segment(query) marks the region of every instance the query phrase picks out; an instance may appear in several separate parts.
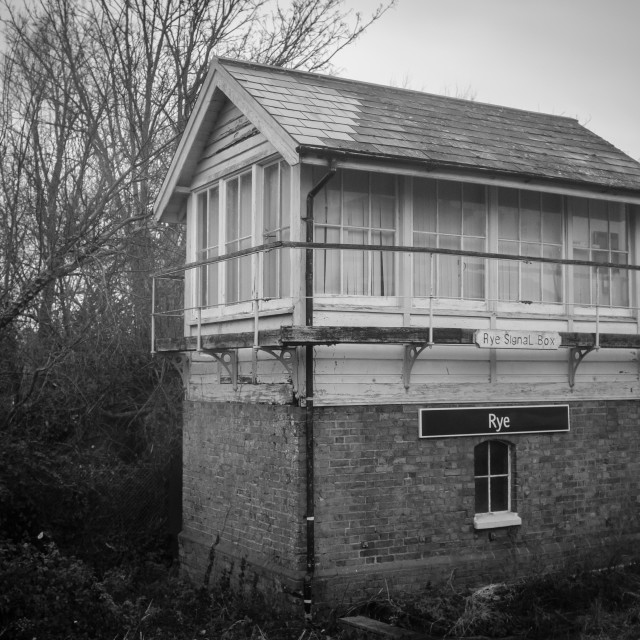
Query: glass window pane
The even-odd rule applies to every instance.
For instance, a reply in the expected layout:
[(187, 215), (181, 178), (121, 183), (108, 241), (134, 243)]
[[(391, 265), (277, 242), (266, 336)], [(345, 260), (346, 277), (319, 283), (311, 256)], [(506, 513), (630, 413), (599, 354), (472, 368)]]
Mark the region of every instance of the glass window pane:
[[(341, 189), (342, 173), (338, 172), (322, 189), (316, 196), (314, 202), (314, 219), (317, 224), (326, 224), (339, 225), (341, 220)], [(312, 184), (316, 185), (326, 173), (326, 167), (318, 167), (314, 166), (312, 170)]]
[(239, 264), (239, 284), (238, 288), (239, 294), (238, 301), (246, 301), (252, 299), (251, 272), (251, 256), (244, 256), (238, 260)]
[(484, 237), (486, 233), (486, 190), (484, 186), (471, 184), (463, 184), (463, 231), (465, 235), (479, 236)]
[[(327, 293), (340, 294), (341, 261), (341, 252), (337, 250), (314, 251), (314, 288), (319, 293)], [(329, 227), (316, 227), (315, 232), (315, 237), (317, 242), (335, 243), (339, 242), (340, 230)]]
[[(625, 307), (629, 305), (629, 286), (628, 271), (625, 269), (610, 269), (611, 287), (611, 305), (618, 307)], [(613, 253), (611, 257), (611, 261), (620, 264), (627, 264), (627, 258), (626, 254)]]
[(218, 247), (219, 243), (219, 191), (217, 187), (213, 189), (209, 190), (209, 199), (208, 203), (209, 207), (209, 212), (208, 247)]
[(543, 212), (543, 242), (561, 245), (562, 243), (562, 216), (559, 214), (551, 214), (547, 212)]
[(591, 241), (590, 246), (595, 249), (600, 249), (609, 250), (608, 224), (608, 219), (607, 202), (595, 200), (589, 200)]
[[(199, 194), (198, 199), (198, 229), (197, 248), (199, 252), (208, 246), (208, 223), (207, 200), (207, 192)], [(201, 259), (202, 255), (199, 255), (197, 259)]]
[[(415, 254), (413, 272), (414, 292), (414, 296), (429, 297), (433, 292), (434, 296), (436, 291), (431, 289), (435, 287), (435, 282), (432, 282), (431, 270), (432, 264), (432, 257), (428, 254)], [(414, 246), (425, 247), (435, 247), (437, 238), (435, 235), (425, 234), (414, 234)], [(435, 264), (435, 257), (434, 260), (433, 264)]]
[[(459, 255), (439, 255), (437, 259), (438, 271), (438, 295), (442, 297), (447, 297), (456, 298), (461, 296), (461, 275), (460, 270), (461, 260)], [(441, 236), (440, 241), (440, 247), (450, 249), (460, 249), (461, 239), (459, 236)]]
[(513, 240), (519, 240), (519, 218), (518, 191), (514, 189), (501, 188), (498, 190), (499, 226), (499, 238)]
[(541, 242), (541, 224), (540, 201), (540, 194), (536, 192), (522, 191), (520, 197), (521, 233), (520, 240), (528, 242)]
[(268, 298), (273, 298), (278, 297), (278, 282), (276, 274), (278, 273), (278, 251), (269, 251), (264, 254), (263, 261), (264, 276), (263, 289), (264, 296)]
[[(484, 299), (485, 270), (485, 260), (481, 258), (475, 258), (467, 256), (462, 256), (463, 282), (463, 297), (471, 299)], [(464, 249), (472, 251), (484, 251), (484, 238), (472, 238), (464, 237)]]
[(417, 178), (413, 184), (413, 219), (414, 231), (418, 231), (436, 233), (437, 206), (436, 193), (436, 181), (432, 180)]
[(251, 236), (252, 218), (252, 178), (251, 173), (245, 173), (240, 178), (240, 201), (238, 213), (239, 219), (239, 237), (243, 238)]
[(274, 241), (277, 239), (272, 232), (279, 227), (278, 212), (278, 199), (279, 175), (278, 164), (269, 166), (264, 169), (263, 200), (263, 223), (265, 238), (265, 242)]
[(291, 173), (289, 165), (284, 162), (280, 162), (280, 169), (281, 180), (280, 193), (280, 223), (282, 227), (287, 228), (290, 226), (291, 192)]
[[(498, 264), (499, 271), (498, 275), (499, 295), (499, 300), (516, 301), (519, 297), (519, 262), (514, 260), (501, 260)], [(510, 255), (517, 255), (519, 251), (518, 243), (507, 241), (499, 241), (498, 252)]]
[(489, 442), (484, 442), (474, 447), (474, 476), (481, 476), (488, 475), (489, 470), (488, 461)]
[(395, 189), (395, 176), (384, 174), (375, 174), (371, 181), (371, 213), (372, 217), (371, 224), (372, 228), (391, 229), (395, 229), (395, 204), (396, 200)]
[[(562, 265), (549, 263), (543, 263), (541, 267), (542, 271), (542, 302), (558, 303), (562, 301), (562, 297), (563, 283), (562, 278), (563, 270)], [(562, 250), (560, 246), (554, 245), (543, 245), (543, 257), (556, 259), (561, 258)]]
[(239, 301), (237, 284), (238, 282), (239, 272), (238, 259), (232, 259), (225, 262), (226, 270), (226, 303), (234, 303)]
[(237, 178), (227, 182), (226, 197), (226, 240), (229, 245), (231, 240), (236, 240), (238, 236), (239, 227), (238, 222), (239, 187)]
[(489, 511), (488, 492), (488, 478), (475, 478), (475, 513), (486, 513)]
[[(577, 265), (573, 267), (573, 276), (574, 298), (576, 303), (587, 305), (591, 303), (590, 285), (591, 275), (591, 269), (586, 266)], [(589, 251), (574, 249), (573, 258), (576, 260), (589, 260)]]
[(355, 171), (344, 171), (343, 176), (343, 225), (350, 226), (364, 227), (369, 225), (369, 175), (367, 172)]
[(541, 301), (541, 271), (539, 263), (522, 263), (521, 268), (521, 300), (526, 301), (533, 301), (537, 302)]
[(291, 275), (290, 254), (290, 249), (279, 249), (280, 263), (280, 289), (279, 293), (280, 297), (285, 297), (290, 296), (290, 288), (291, 290), (290, 282)]
[(492, 477), (490, 480), (490, 511), (494, 512), (503, 511), (507, 511), (509, 507), (508, 496), (508, 488), (509, 484), (508, 477)]
[(343, 293), (347, 295), (368, 295), (368, 256), (366, 252), (362, 251), (343, 251), (344, 278), (344, 289)]
[[(207, 266), (207, 283), (208, 281), (206, 303), (209, 306), (213, 306), (218, 304), (218, 264), (216, 263)], [(214, 249), (208, 252), (208, 257), (217, 257), (218, 251)]]
[(445, 181), (438, 181), (438, 214), (439, 232), (460, 235), (462, 231), (461, 183)]
[(627, 251), (626, 215), (623, 203), (617, 203), (609, 202), (609, 220), (610, 242), (610, 249), (613, 251)]
[(589, 228), (588, 200), (582, 198), (570, 198), (570, 203), (572, 214), (572, 225), (573, 243), (574, 247), (590, 247)]
[(501, 442), (493, 441), (489, 444), (490, 462), (490, 471), (491, 475), (506, 474), (508, 473), (508, 451), (509, 453), (508, 445)]

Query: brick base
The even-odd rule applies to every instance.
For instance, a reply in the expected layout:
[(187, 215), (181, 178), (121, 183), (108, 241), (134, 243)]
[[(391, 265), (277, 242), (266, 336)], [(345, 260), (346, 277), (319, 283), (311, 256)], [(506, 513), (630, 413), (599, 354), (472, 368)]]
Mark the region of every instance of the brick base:
[[(499, 434), (513, 449), (513, 508), (523, 520), (519, 527), (478, 531), (474, 530), (474, 447), (487, 438), (480, 436), (419, 440), (417, 405), (389, 405), (316, 408), (314, 413), (315, 459), (315, 553), (314, 603), (316, 607), (348, 605), (379, 593), (414, 591), (442, 582), (476, 586), (587, 563), (592, 567), (623, 563), (640, 543), (640, 401), (586, 401), (570, 403), (571, 432), (544, 434)], [(303, 611), (300, 597), (305, 571), (305, 465), (304, 410), (296, 407), (225, 403), (189, 402), (185, 412), (184, 481), (184, 527), (181, 536), (181, 559), (185, 572), (199, 582), (208, 574), (211, 585), (227, 578), (234, 587), (266, 594), (284, 605)]]
[(254, 556), (226, 543), (210, 539), (206, 537), (182, 532), (179, 537), (180, 563), (182, 574), (195, 584), (205, 584), (211, 588), (226, 585), (236, 592), (254, 598), (257, 594), (267, 602), (271, 608), (282, 609), (292, 612), (298, 611), (302, 616), (303, 609), (302, 596), (303, 572), (288, 570), (273, 563), (265, 562), (264, 558)]

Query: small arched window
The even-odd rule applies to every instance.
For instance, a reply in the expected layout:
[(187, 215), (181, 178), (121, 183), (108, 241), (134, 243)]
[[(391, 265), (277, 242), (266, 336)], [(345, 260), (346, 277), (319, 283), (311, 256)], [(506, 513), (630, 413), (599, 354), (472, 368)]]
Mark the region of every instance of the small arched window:
[(517, 525), (521, 523), (520, 518), (513, 512), (512, 503), (512, 453), (510, 445), (498, 440), (490, 440), (478, 444), (474, 449), (475, 510), (474, 527), (478, 529)]

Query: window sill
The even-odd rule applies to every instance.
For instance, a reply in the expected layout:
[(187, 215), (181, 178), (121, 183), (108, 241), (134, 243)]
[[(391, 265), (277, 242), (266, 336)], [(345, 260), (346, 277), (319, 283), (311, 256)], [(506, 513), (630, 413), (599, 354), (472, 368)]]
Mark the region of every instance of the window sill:
[(508, 527), (521, 525), (522, 521), (517, 513), (509, 512), (501, 512), (497, 513), (476, 514), (474, 517), (474, 529), (479, 530)]

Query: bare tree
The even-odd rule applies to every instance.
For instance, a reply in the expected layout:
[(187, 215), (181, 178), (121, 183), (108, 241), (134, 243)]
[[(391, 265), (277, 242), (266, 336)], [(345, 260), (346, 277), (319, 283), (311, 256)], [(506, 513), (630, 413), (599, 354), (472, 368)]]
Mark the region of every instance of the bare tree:
[[(9, 9), (5, 24), (6, 46), (0, 69), (0, 336), (13, 350), (12, 365), (0, 382), (0, 393), (12, 394), (10, 419), (52, 387), (68, 389), (66, 405), (85, 414), (137, 415), (146, 402), (143, 391), (136, 397), (117, 389), (114, 379), (94, 384), (109, 361), (119, 371), (134, 359), (142, 368), (148, 367), (149, 272), (181, 257), (181, 233), (151, 225), (152, 202), (207, 72), (211, 54), (247, 58), (264, 63), (315, 70), (327, 70), (335, 53), (352, 42), (373, 22), (379, 19), (390, 5), (379, 7), (367, 18), (345, 11), (342, 0), (293, 0), (285, 11), (270, 0), (36, 0), (19, 12)], [(69, 367), (83, 349), (109, 355), (86, 357), (95, 371), (71, 377)]]

